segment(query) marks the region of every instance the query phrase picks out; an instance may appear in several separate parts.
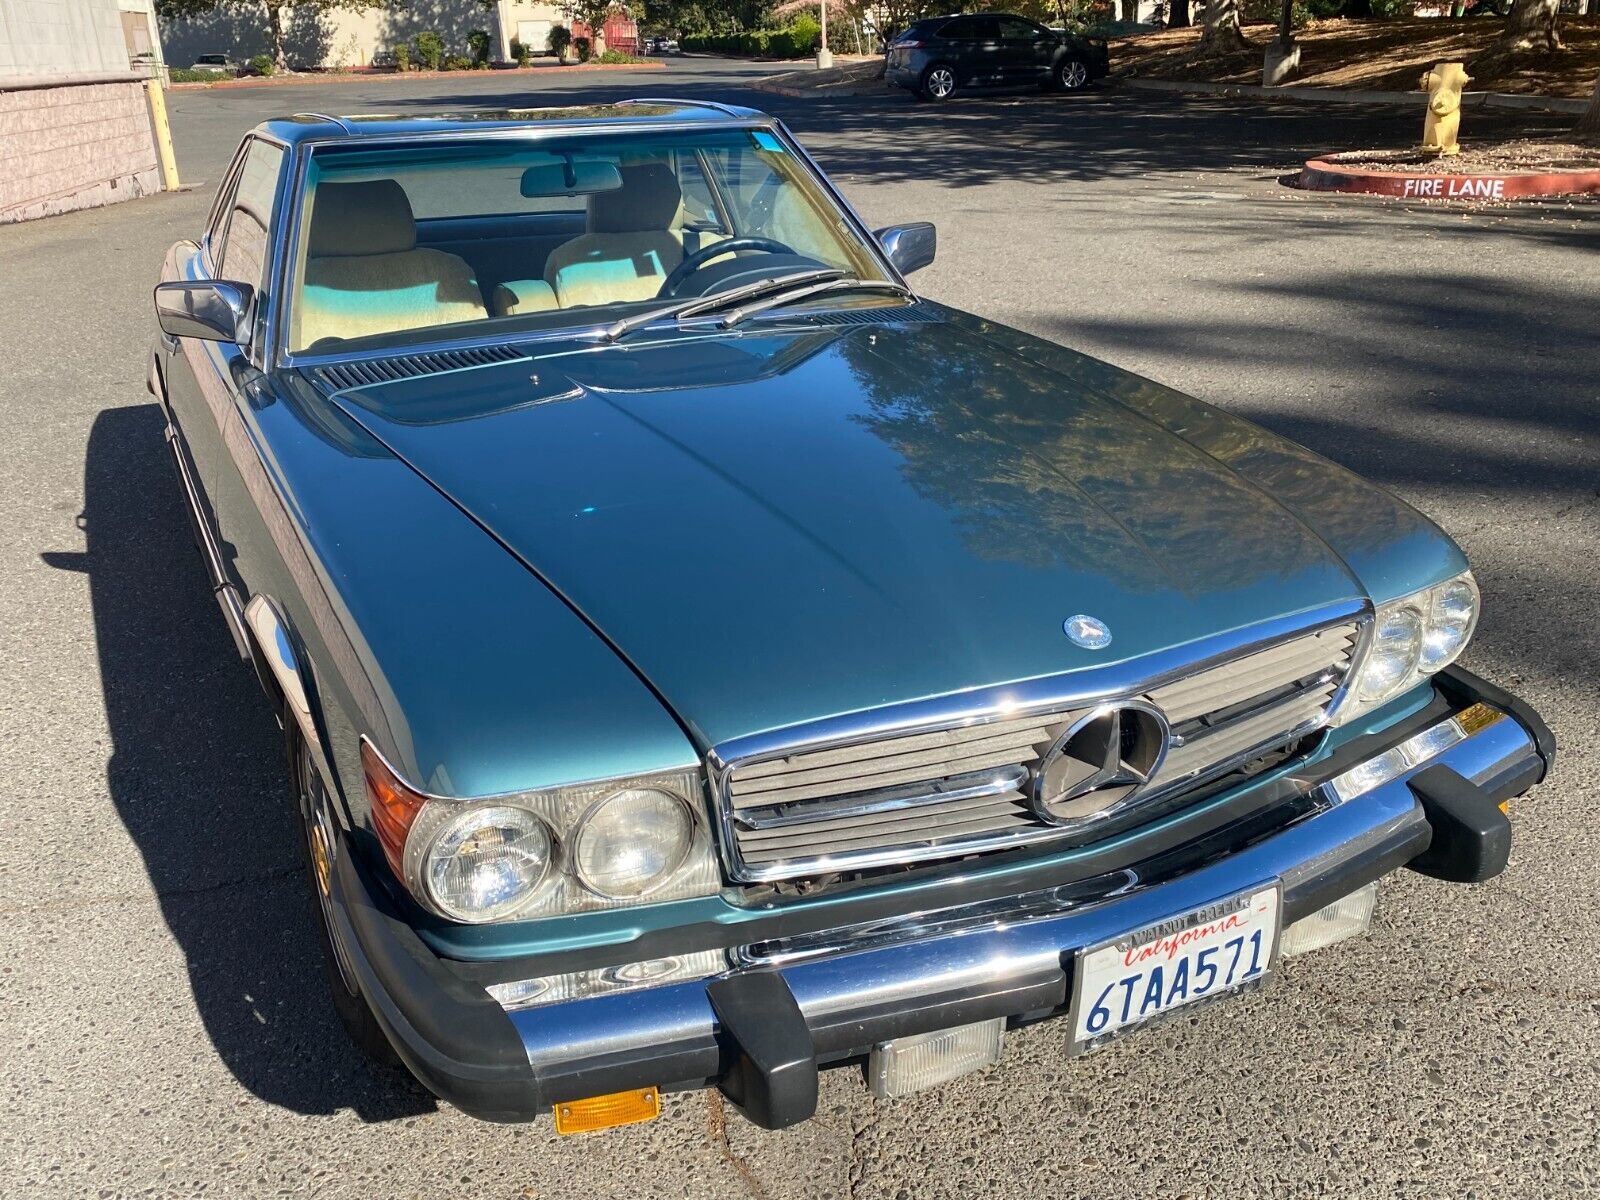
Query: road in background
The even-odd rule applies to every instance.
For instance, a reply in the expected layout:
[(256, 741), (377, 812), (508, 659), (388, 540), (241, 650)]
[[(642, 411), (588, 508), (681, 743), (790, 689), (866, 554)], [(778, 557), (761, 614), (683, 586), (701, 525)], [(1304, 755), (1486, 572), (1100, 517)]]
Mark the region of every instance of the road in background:
[[(1565, 1196), (1600, 1186), (1600, 968), (1592, 949), (1600, 836), (1600, 702), (1600, 342), (1594, 323), (1600, 204), (1466, 210), (1304, 196), (1275, 181), (1313, 151), (1411, 141), (1421, 115), (1120, 93), (995, 97), (928, 107), (901, 95), (800, 102), (745, 90), (767, 68), (682, 58), (653, 73), (564, 73), (174, 92), (169, 100), (186, 192), (0, 229), (0, 612), (0, 862), (7, 934), (0, 942), (0, 1193), (10, 1196), (646, 1197), (1215, 1196)], [(1289, 963), (1269, 991), (1144, 1032), (1084, 1060), (1067, 1061), (1059, 1023), (1012, 1035), (1002, 1067), (902, 1102), (875, 1103), (854, 1071), (825, 1074), (818, 1119), (785, 1134), (757, 1131), (707, 1093), (669, 1097), (662, 1121), (579, 1140), (556, 1140), (549, 1125), (490, 1127), (438, 1106), (403, 1078), (369, 1070), (343, 1039), (324, 995), (275, 726), (208, 598), (143, 376), (153, 327), (148, 292), (167, 244), (198, 232), (217, 179), (242, 131), (269, 114), (524, 106), (662, 93), (739, 100), (783, 115), (873, 225), (925, 218), (939, 223), (940, 260), (914, 280), (926, 294), (1085, 350), (1263, 422), (1399, 492), (1462, 540), (1483, 586), (1486, 613), (1468, 664), (1534, 702), (1562, 742), (1556, 779), (1513, 808), (1518, 840), (1510, 871), (1476, 890), (1403, 875), (1385, 885), (1373, 936)], [(1513, 122), (1473, 112), (1467, 138)]]

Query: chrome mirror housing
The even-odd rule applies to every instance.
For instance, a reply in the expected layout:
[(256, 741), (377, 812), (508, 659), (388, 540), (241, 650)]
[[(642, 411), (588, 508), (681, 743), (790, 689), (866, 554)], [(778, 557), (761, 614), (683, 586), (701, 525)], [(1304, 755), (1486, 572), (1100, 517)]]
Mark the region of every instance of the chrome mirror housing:
[(154, 292), (154, 302), (161, 329), (171, 337), (186, 337), (245, 345), (249, 339), (248, 317), (253, 291), (248, 285), (235, 282), (206, 280), (159, 283)]
[(875, 231), (875, 236), (892, 263), (904, 276), (932, 263), (935, 259), (937, 238), (935, 225), (927, 222), (916, 222), (886, 227)]

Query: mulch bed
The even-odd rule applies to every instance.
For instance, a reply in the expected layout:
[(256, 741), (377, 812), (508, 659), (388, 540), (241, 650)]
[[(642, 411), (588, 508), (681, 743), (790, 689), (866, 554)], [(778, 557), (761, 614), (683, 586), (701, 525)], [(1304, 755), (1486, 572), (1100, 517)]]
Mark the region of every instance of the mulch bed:
[[(1600, 72), (1600, 17), (1561, 16), (1558, 27), (1567, 49), (1552, 54), (1528, 52), (1508, 61), (1485, 58), (1503, 31), (1503, 22), (1496, 18), (1314, 21), (1295, 33), (1302, 49), (1301, 72), (1290, 82), (1300, 86), (1402, 91), (1417, 91), (1421, 74), (1439, 61), (1464, 61), (1473, 77), (1471, 90), (1581, 98), (1591, 95)], [(1143, 78), (1260, 84), (1262, 56), (1276, 29), (1269, 24), (1247, 26), (1248, 50), (1216, 58), (1197, 56), (1198, 28), (1170, 29), (1112, 41), (1111, 48), (1113, 72)]]
[(1600, 171), (1600, 146), (1536, 139), (1523, 139), (1495, 144), (1464, 146), (1460, 154), (1453, 156), (1428, 155), (1414, 149), (1357, 151), (1323, 156), (1323, 161), (1346, 167), (1358, 167), (1365, 171), (1447, 175), (1543, 175), (1567, 171)]

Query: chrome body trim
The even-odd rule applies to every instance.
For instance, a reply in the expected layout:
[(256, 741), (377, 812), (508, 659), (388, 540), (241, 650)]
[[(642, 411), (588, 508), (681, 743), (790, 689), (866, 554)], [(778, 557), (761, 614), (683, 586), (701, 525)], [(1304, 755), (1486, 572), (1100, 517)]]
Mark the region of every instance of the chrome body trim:
[[(1428, 819), (1407, 785), (1411, 774), (1440, 762), (1485, 788), (1524, 772), (1540, 758), (1532, 736), (1516, 719), (1496, 721), (1403, 774), (1345, 802), (1328, 804), (1267, 838), (1179, 878), (1147, 885), (1130, 869), (1121, 888), (1088, 902), (1062, 886), (998, 900), (928, 911), (733, 950), (734, 972), (774, 969), (782, 975), (809, 1025), (835, 1028), (890, 1005), (915, 1005), (968, 984), (1057, 979), (1066, 998), (1066, 963), (1075, 951), (1190, 912), (1257, 886), (1282, 881), (1286, 907), (1330, 878), (1360, 870), (1364, 857), (1425, 838)], [(562, 1064), (563, 1070), (710, 1036), (717, 1026), (703, 979), (508, 1013), (534, 1066)], [(616, 948), (620, 962), (635, 954), (626, 945)], [(1352, 889), (1371, 877), (1352, 875)]]
[(227, 579), (221, 554), (200, 502), (198, 489), (191, 473), (181, 435), (169, 415), (168, 423), (164, 432), (183, 489), (214, 597), (222, 611), (228, 629), (240, 658), (250, 662), (252, 656), (241, 604), (237, 593)]
[[(1294, 637), (1353, 622), (1361, 629), (1353, 654), (1359, 654), (1373, 610), (1370, 599), (1344, 600), (1152, 654), (1088, 670), (1043, 677), (833, 717), (807, 724), (731, 739), (710, 749), (706, 759), (725, 870), (736, 882), (757, 883), (809, 875), (896, 865), (930, 856), (927, 848), (897, 848), (760, 865), (745, 864), (738, 854), (731, 790), (733, 768), (785, 757), (790, 754), (851, 746), (897, 736), (979, 725), (998, 720), (1134, 700), (1144, 693)], [(1326, 714), (1294, 730), (1275, 732), (1270, 740), (1139, 796), (1150, 801), (1180, 786), (1192, 786), (1224, 774), (1268, 748), (1308, 736), (1328, 723)], [(945, 853), (977, 854), (1082, 835), (1082, 829), (1043, 827), (1011, 830), (963, 842)], [(1328, 704), (1325, 712), (1334, 712), (1348, 685), (1352, 670)]]

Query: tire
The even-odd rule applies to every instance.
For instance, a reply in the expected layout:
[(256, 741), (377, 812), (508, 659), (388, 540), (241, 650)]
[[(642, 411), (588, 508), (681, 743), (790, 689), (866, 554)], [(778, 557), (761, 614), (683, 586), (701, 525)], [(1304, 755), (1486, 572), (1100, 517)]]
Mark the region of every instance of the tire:
[(1091, 80), (1088, 66), (1081, 59), (1068, 57), (1059, 62), (1052, 73), (1053, 83), (1058, 90), (1065, 92), (1082, 91), (1089, 86)]
[(922, 99), (936, 101), (947, 100), (956, 93), (956, 79), (953, 66), (941, 62), (932, 64), (924, 71), (918, 93)]
[(284, 723), (289, 730), (289, 755), (296, 806), (296, 822), (315, 914), (315, 926), (331, 999), (339, 1021), (352, 1042), (372, 1062), (391, 1068), (402, 1067), (399, 1059), (362, 994), (337, 933), (328, 888), (335, 854), (341, 851), (326, 783), (288, 713)]

